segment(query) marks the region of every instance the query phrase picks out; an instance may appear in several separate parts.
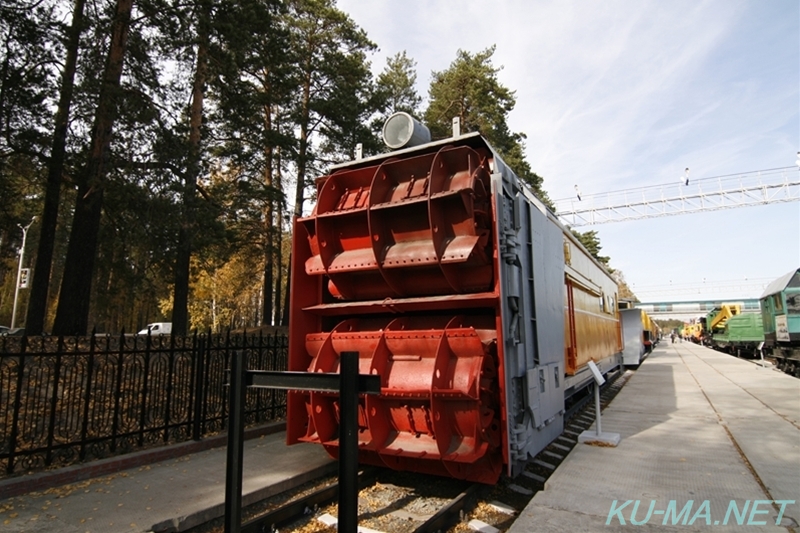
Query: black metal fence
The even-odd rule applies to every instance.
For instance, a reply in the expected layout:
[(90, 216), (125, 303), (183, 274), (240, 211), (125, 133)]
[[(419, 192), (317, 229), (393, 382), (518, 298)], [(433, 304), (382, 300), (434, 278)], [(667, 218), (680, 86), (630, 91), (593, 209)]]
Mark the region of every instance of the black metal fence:
[[(285, 335), (233, 335), (229, 333), (196, 335), (184, 337), (115, 336), (59, 337), (0, 337), (0, 475), (55, 466), (62, 466), (163, 444), (179, 442), (219, 433), (227, 425), (228, 395), (225, 387), (231, 352), (239, 350), (247, 354), (247, 368), (254, 370), (287, 370), (288, 341)], [(246, 423), (250, 425), (285, 418), (286, 394), (282, 391), (261, 389), (248, 392), (245, 410)]]

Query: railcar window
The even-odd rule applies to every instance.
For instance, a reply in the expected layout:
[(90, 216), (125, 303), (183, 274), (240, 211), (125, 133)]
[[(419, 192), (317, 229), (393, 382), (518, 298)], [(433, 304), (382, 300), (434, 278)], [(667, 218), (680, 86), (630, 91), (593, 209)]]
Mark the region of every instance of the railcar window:
[(795, 291), (789, 292), (787, 290), (786, 299), (786, 306), (788, 314), (800, 314), (800, 291), (794, 292)]
[(776, 313), (780, 313), (783, 309), (783, 305), (780, 292), (777, 294), (773, 295), (773, 300), (774, 306)]

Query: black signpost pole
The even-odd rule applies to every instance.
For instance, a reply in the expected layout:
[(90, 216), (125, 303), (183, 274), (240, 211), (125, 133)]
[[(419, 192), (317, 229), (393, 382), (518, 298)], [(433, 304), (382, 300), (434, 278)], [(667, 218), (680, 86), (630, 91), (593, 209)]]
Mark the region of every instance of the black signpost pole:
[[(360, 375), (358, 371), (359, 359), (358, 352), (342, 352), (339, 373), (299, 372), (284, 372), (253, 370), (245, 371), (242, 353), (234, 353), (231, 360), (230, 375), (230, 394), (225, 503), (225, 533), (239, 533), (241, 529), (242, 480), (243, 476), (244, 405), (246, 388), (259, 388), (322, 391), (338, 391), (340, 404), (339, 439), (339, 507), (338, 530), (342, 533), (357, 533), (358, 486), (358, 399), (360, 394), (380, 394), (381, 388), (380, 376), (373, 374)], [(254, 520), (245, 525), (249, 531)]]
[(339, 455), (339, 485), (338, 530), (343, 533), (357, 533), (357, 505), (358, 489), (357, 485), (358, 467), (357, 415), (358, 395), (358, 352), (342, 352), (340, 362), (340, 394)]
[(245, 385), (244, 358), (242, 352), (231, 352), (230, 376), (228, 434), (226, 473), (225, 511), (224, 533), (239, 533), (241, 528), (243, 465), (244, 417), (244, 406), (246, 389)]

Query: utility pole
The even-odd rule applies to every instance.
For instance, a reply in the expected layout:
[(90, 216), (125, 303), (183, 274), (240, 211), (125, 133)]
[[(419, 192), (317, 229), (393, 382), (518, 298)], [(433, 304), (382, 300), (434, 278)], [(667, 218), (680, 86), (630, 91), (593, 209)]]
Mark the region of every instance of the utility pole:
[(19, 257), (18, 270), (14, 298), (12, 316), (10, 328), (15, 329), (15, 324), (17, 308), (18, 297), (21, 279), (27, 233), (28, 230), (36, 218), (36, 216), (34, 216), (29, 224), (25, 227), (18, 225), (23, 233), (22, 243), (20, 248)]

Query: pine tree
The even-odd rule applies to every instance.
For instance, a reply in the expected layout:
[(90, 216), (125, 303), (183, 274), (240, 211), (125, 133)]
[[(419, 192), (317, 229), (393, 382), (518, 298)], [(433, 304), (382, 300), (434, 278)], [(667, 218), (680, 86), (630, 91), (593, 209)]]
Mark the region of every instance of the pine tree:
[(280, 249), (280, 223), (284, 205), (284, 196), (279, 176), (280, 166), (278, 154), (281, 149), (292, 151), (295, 142), (293, 132), (284, 125), (290, 122), (287, 117), (298, 82), (298, 62), (291, 47), (286, 47), (290, 34), (285, 26), (286, 8), (282, 3), (259, 0), (239, 1), (240, 15), (233, 24), (222, 25), (234, 46), (227, 47), (228, 58), (220, 63), (225, 69), (214, 86), (219, 99), (219, 111), (216, 124), (224, 139), (217, 154), (230, 161), (230, 167), (238, 169), (234, 177), (248, 193), (238, 197), (251, 216), (237, 224), (240, 239), (256, 246), (250, 260), (263, 263), (261, 302), (259, 324), (271, 325), (278, 312), (279, 302), (275, 297), (281, 274), (277, 253)]
[[(22, 238), (21, 226), (27, 226), (33, 216), (39, 214), (41, 209), (40, 185), (42, 172), (47, 163), (48, 131), (51, 125), (50, 110), (55, 103), (52, 98), (56, 85), (53, 74), (57, 69), (57, 59), (61, 51), (59, 14), (55, 0), (0, 0), (0, 290), (0, 321), (8, 323), (12, 313), (13, 295), (16, 279), (16, 254)], [(28, 248), (26, 258), (36, 260), (31, 251), (35, 249), (40, 219), (31, 228), (27, 240)], [(24, 302), (27, 291), (22, 292), (17, 317), (24, 315)]]
[(484, 136), (512, 170), (523, 180), (531, 186), (536, 196), (553, 210), (553, 205), (543, 188), (543, 179), (533, 172), (524, 155), (524, 133), (512, 133), (508, 127), (507, 119), (516, 102), (514, 92), (501, 84), (496, 76), (500, 69), (493, 66), (491, 59), (496, 49), (492, 47), (473, 55), (461, 49), (448, 69), (434, 73), (429, 92), (429, 105), (425, 113), (425, 121), (431, 131), (433, 138), (445, 138), (449, 136), (453, 117), (459, 117), (462, 133), (478, 131)]
[[(312, 151), (311, 139), (327, 119), (329, 126), (341, 125), (349, 120), (349, 125), (354, 128), (361, 110), (351, 101), (343, 100), (347, 92), (344, 88), (355, 89), (363, 67), (364, 53), (376, 48), (365, 33), (344, 13), (336, 8), (332, 0), (293, 0), (289, 26), (292, 30), (292, 47), (300, 62), (300, 90), (293, 114), (294, 122), (299, 131), (299, 135), (296, 155), (297, 177), (294, 212), (295, 216), (301, 216), (309, 171), (314, 171), (317, 155)], [(345, 151), (355, 146), (352, 136), (348, 139), (342, 137), (337, 142)], [(332, 126), (327, 133), (334, 131)]]
[(378, 96), (384, 103), (383, 111), (386, 117), (396, 112), (406, 112), (413, 116), (418, 116), (422, 99), (416, 91), (417, 76), (416, 71), (416, 62), (407, 56), (406, 50), (388, 58), (385, 68), (378, 77), (376, 82), (377, 88), (376, 92)]
[[(298, 58), (299, 96), (294, 102), (291, 112), (292, 125), (299, 130), (296, 148), (292, 155), (296, 170), (296, 183), (293, 214), (296, 218), (302, 215), (309, 174), (320, 170), (316, 166), (318, 156), (312, 149), (311, 137), (322, 131), (328, 136), (324, 141), (324, 149), (329, 159), (337, 159), (336, 153), (343, 154), (352, 159), (356, 143), (366, 144), (367, 150), (377, 149), (378, 142), (367, 123), (372, 114), (370, 108), (351, 98), (352, 93), (365, 95), (371, 92), (366, 88), (368, 67), (364, 54), (376, 48), (364, 32), (344, 13), (336, 8), (332, 0), (292, 0), (287, 25), (291, 30), (291, 44), (294, 55)], [(287, 325), (289, 289), (291, 285), (291, 271), (287, 270), (285, 300), (280, 324)], [(287, 262), (291, 265), (291, 255)]]
[(91, 135), (91, 145), (86, 166), (78, 177), (78, 194), (57, 311), (53, 329), (53, 334), (68, 335), (83, 334), (87, 331), (92, 284), (103, 203), (104, 187), (110, 161), (110, 147), (114, 123), (120, 100), (120, 83), (130, 27), (133, 0), (118, 0), (116, 5), (107, 57)]
[(61, 75), (61, 83), (50, 152), (41, 223), (40, 236), (27, 313), (26, 326), (28, 332), (44, 332), (48, 294), (56, 235), (56, 229), (66, 155), (67, 131), (72, 103), (77, 60), (83, 26), (85, 0), (75, 0), (73, 8), (71, 25), (67, 32), (64, 66)]
[(371, 120), (380, 106), (376, 100), (375, 88), (364, 50), (356, 49), (346, 54), (334, 55), (328, 60), (331, 67), (333, 85), (328, 97), (321, 101), (317, 109), (323, 119), (320, 130), (323, 139), (320, 152), (322, 163), (331, 164), (355, 159), (357, 145), (362, 144), (363, 155), (372, 155), (380, 152), (383, 148), (380, 138), (371, 127)]
[(195, 38), (193, 43), (196, 50), (189, 113), (189, 132), (187, 146), (187, 157), (181, 193), (182, 209), (182, 218), (178, 237), (172, 310), (172, 330), (175, 335), (186, 335), (189, 319), (188, 314), (189, 284), (192, 249), (195, 231), (196, 207), (196, 184), (201, 171), (202, 146), (201, 148), (205, 92), (208, 74), (208, 58), (211, 34), (212, 5), (210, 0), (200, 0), (195, 6)]
[(0, 0), (0, 166), (13, 157), (22, 156), (46, 162), (46, 149), (51, 118), (48, 106), (53, 103), (51, 97), (55, 87), (53, 76), (61, 46), (57, 36), (61, 29), (57, 21), (56, 5), (53, 0), (26, 1)]

